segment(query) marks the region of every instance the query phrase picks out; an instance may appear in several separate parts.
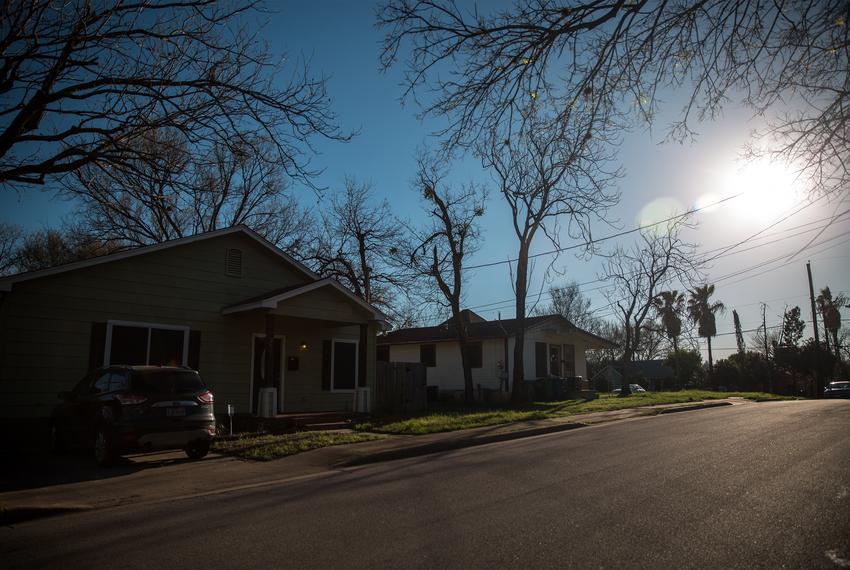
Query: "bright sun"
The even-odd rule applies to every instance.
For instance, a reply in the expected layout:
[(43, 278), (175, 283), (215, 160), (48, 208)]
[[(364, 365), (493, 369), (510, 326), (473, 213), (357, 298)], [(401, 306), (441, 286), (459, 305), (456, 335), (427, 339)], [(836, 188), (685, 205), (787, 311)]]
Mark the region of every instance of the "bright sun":
[(738, 213), (746, 217), (763, 221), (777, 217), (792, 208), (802, 198), (802, 184), (797, 174), (786, 164), (759, 159), (730, 169), (719, 189), (723, 196), (742, 195), (728, 203)]

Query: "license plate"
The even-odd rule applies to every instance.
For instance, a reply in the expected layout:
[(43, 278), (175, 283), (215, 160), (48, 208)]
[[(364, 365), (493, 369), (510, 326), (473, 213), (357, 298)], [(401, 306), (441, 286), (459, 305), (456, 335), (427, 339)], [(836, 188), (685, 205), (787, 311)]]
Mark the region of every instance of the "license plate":
[(173, 407), (166, 409), (166, 416), (171, 417), (182, 417), (186, 415), (186, 410), (182, 407)]

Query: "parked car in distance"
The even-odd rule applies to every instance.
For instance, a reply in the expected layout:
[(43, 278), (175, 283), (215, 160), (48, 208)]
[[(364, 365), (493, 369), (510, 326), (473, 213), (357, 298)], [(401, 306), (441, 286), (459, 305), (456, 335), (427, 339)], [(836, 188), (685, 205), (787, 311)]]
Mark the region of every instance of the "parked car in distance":
[(148, 450), (183, 449), (190, 458), (199, 459), (207, 455), (216, 426), (213, 408), (213, 395), (196, 370), (180, 367), (136, 366), (109, 366), (92, 371), (76, 385), (72, 391), (58, 394), (63, 401), (55, 410), (50, 421), (51, 446), (56, 452), (68, 447), (81, 447), (93, 450), (94, 458), (99, 465), (111, 464), (120, 454)]
[[(638, 384), (629, 384), (631, 393), (644, 393), (647, 391)], [(619, 395), (622, 392), (622, 388), (617, 388), (611, 391), (613, 392), (611, 393)]]
[(836, 382), (831, 382), (825, 387), (824, 394), (824, 398), (850, 398), (850, 381), (834, 381)]

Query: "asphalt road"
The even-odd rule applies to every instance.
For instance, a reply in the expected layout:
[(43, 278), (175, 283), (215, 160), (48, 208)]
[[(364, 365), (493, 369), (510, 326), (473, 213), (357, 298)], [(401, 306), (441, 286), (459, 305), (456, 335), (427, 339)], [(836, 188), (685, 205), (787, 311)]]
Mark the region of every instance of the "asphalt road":
[(45, 519), (0, 529), (0, 563), (3, 567), (76, 568), (440, 568), (617, 568), (621, 567), (682, 568), (827, 568), (850, 567), (850, 401), (748, 404), (634, 420), (401, 461), (385, 463), (259, 489)]

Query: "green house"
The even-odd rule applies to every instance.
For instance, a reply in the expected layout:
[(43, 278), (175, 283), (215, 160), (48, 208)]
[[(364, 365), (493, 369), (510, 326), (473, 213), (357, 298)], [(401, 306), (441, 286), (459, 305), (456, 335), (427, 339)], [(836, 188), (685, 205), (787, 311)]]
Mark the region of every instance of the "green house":
[(215, 394), (219, 414), (231, 403), (238, 413), (256, 413), (261, 388), (276, 388), (276, 412), (348, 411), (368, 407), (369, 391), (375, 379), (375, 337), (386, 321), (382, 313), (333, 280), (321, 278), (250, 229), (238, 226), (47, 269), (0, 278), (0, 418), (46, 418), (58, 401), (56, 393), (71, 389), (90, 369), (111, 364), (185, 365), (198, 370)]

